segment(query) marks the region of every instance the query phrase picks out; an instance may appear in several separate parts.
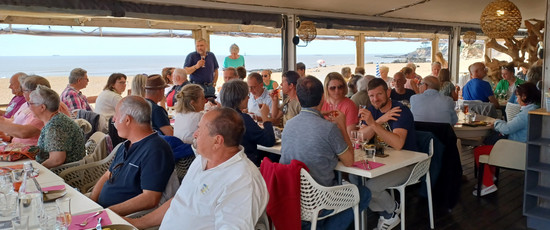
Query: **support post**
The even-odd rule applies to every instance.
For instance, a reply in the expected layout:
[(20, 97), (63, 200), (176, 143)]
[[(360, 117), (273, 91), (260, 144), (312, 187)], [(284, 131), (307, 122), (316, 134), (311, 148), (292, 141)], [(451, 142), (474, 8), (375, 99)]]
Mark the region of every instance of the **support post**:
[(210, 32), (205, 29), (207, 28), (203, 27), (201, 29), (193, 30), (192, 31), (192, 36), (196, 43), (199, 39), (205, 39), (206, 41), (207, 46), (205, 50), (210, 51)]
[(358, 33), (360, 34), (355, 36), (356, 46), (356, 66), (360, 67), (364, 67), (365, 65), (365, 34), (363, 33)]
[(435, 59), (435, 55), (439, 50), (438, 45), (439, 47), (439, 37), (436, 35), (435, 34), (433, 41), (432, 39), (431, 54), (431, 62), (437, 61)]
[(460, 48), (459, 43), (460, 41), (461, 27), (457, 26), (453, 26), (449, 38), (449, 45), (448, 60), (450, 74), (451, 78), (455, 78), (450, 80), (458, 84), (459, 80), (459, 74)]
[(282, 15), (283, 23), (283, 27), (281, 31), (282, 35), (282, 62), (283, 72), (291, 70), (295, 70), (296, 60), (296, 46), (293, 42), (293, 38), (295, 37), (296, 33), (296, 19), (295, 15)]

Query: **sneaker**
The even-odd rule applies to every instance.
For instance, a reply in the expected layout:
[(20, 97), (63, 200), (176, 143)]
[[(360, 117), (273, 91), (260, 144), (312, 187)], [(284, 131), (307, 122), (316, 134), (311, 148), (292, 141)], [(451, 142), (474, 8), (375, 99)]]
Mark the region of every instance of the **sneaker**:
[(377, 229), (378, 230), (390, 230), (397, 226), (400, 222), (400, 220), (399, 215), (395, 214), (391, 218), (387, 219), (381, 216), (378, 222)]
[[(492, 185), (488, 187), (487, 187), (484, 185), (482, 185), (481, 193), (480, 194), (481, 196), (485, 196), (486, 195), (497, 191), (497, 189), (496, 185), (492, 184), (494, 185)], [(477, 189), (473, 191), (473, 195), (476, 196), (477, 196)]]

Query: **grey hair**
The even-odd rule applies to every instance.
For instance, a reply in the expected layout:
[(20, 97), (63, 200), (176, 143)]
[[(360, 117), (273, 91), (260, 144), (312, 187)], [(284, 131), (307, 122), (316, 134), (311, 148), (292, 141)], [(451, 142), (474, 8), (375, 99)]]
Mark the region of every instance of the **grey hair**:
[(133, 118), (137, 123), (142, 124), (146, 124), (151, 125), (151, 114), (152, 108), (150, 104), (143, 97), (131, 95), (124, 98), (119, 109), (120, 116), (127, 115)]
[(144, 97), (145, 95), (145, 86), (148, 75), (144, 74), (138, 74), (133, 78), (131, 88), (131, 95), (139, 96)]
[(233, 79), (225, 83), (224, 83), (221, 90), (220, 99), (222, 106), (232, 108), (240, 111), (239, 107), (242, 101), (245, 100), (249, 93), (249, 91), (247, 83), (239, 79)]
[(41, 85), (51, 88), (51, 86), (49, 82), (46, 78), (36, 75), (31, 75), (26, 77), (25, 77), (24, 81), (21, 86), (24, 90), (27, 90), (32, 91), (36, 89), (38, 85)]
[(368, 84), (370, 80), (371, 79), (376, 78), (372, 75), (367, 75), (358, 80), (356, 84), (358, 92), (359, 91), (367, 91), (368, 89)]
[(87, 71), (81, 68), (74, 68), (70, 73), (69, 78), (69, 82), (70, 84), (74, 84), (78, 82), (80, 79), (85, 77), (87, 73)]
[(442, 65), (440, 62), (436, 61), (434, 63), (433, 61), (431, 65), (432, 67), (436, 65), (437, 65), (441, 67)]
[(34, 103), (38, 104), (45, 105), (47, 110), (51, 112), (55, 112), (59, 110), (60, 100), (60, 98), (58, 94), (53, 90), (48, 87), (42, 85), (38, 85), (35, 90), (32, 91), (29, 96), (31, 101)]
[(234, 43), (234, 45), (233, 43), (230, 47), (230, 52), (233, 52), (231, 51), (236, 50), (237, 54), (238, 53), (240, 49), (239, 50), (239, 46)]

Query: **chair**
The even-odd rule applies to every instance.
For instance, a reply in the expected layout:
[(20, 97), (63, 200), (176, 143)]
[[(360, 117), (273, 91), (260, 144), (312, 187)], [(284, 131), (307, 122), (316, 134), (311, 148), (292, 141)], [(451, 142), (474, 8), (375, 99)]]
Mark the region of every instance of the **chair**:
[(63, 171), (66, 169), (73, 167), (79, 166), (85, 163), (84, 162), (83, 160), (79, 160), (81, 161), (72, 162), (64, 164), (61, 165), (50, 169), (50, 171), (54, 172), (57, 176), (58, 175)]
[(254, 230), (267, 230), (271, 229), (270, 226), (269, 219), (266, 212), (264, 211), (262, 215), (257, 221), (255, 225)]
[[(430, 224), (430, 228), (434, 229), (433, 207), (432, 200), (431, 185), (430, 174), (428, 173), (430, 166), (431, 158), (433, 155), (433, 138), (430, 142), (429, 158), (425, 160), (417, 163), (414, 167), (408, 179), (403, 184), (396, 186), (387, 188), (390, 189), (394, 189), (399, 191), (401, 210), (400, 214), (401, 218), (401, 229), (405, 230), (405, 208), (406, 210), (405, 201), (405, 192), (406, 186), (416, 184), (420, 182), (422, 177), (426, 175), (425, 183), (427, 188), (428, 202), (429, 206)], [(392, 195), (393, 197), (393, 190)]]
[(177, 175), (178, 178), (181, 183), (182, 178), (183, 179), (187, 172), (191, 164), (194, 160), (195, 159), (195, 155), (190, 155), (192, 156), (185, 157), (176, 162), (175, 168)]
[(496, 118), (499, 116), (495, 107), (492, 103), (488, 102), (472, 101), (463, 101), (464, 105), (468, 105), (469, 106), (469, 110), (482, 115), (491, 117)]
[(516, 104), (508, 102), (505, 109), (506, 116), (506, 120), (509, 121), (513, 120), (518, 113), (520, 112), (521, 106), (518, 104)]
[[(306, 170), (302, 168), (300, 172), (301, 184), (300, 188), (301, 208), (301, 219), (304, 221), (311, 221), (311, 230), (316, 229), (317, 220), (321, 220), (334, 215), (351, 207), (353, 207), (355, 222), (355, 229), (359, 229), (359, 205), (360, 198), (358, 189), (355, 185), (351, 184), (337, 186), (327, 187), (322, 186), (317, 183)], [(321, 210), (334, 210), (330, 214), (320, 217), (317, 216)]]
[(65, 183), (69, 184), (69, 185), (78, 189), (83, 193), (85, 193), (91, 189), (99, 179), (109, 168), (116, 154), (118, 148), (122, 144), (120, 144), (114, 148), (112, 152), (105, 158), (103, 160), (90, 163), (67, 169), (61, 172), (59, 176), (64, 179)]
[(87, 156), (92, 154), (94, 151), (99, 142), (104, 138), (106, 134), (98, 131), (91, 135), (89, 139), (86, 142), (85, 146), (86, 150), (86, 154)]
[(500, 167), (524, 171), (526, 163), (526, 153), (527, 147), (526, 143), (505, 139), (501, 139), (496, 142), (491, 151), (490, 155), (480, 155), (479, 160), (477, 197), (480, 197), (483, 178), (484, 169), (484, 165), (488, 164), (496, 167), (495, 175), (496, 179), (495, 181), (495, 185), (498, 184), (499, 170)]

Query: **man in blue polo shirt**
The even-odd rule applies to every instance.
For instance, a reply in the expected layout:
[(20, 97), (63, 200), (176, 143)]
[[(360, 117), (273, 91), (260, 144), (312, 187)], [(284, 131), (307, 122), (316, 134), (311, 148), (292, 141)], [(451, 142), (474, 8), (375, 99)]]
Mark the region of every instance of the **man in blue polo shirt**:
[(156, 207), (159, 203), (168, 181), (174, 169), (174, 162), (171, 147), (151, 128), (151, 108), (148, 102), (138, 96), (129, 96), (122, 99), (117, 105), (113, 121), (119, 136), (128, 139), (116, 147), (116, 155), (110, 167), (98, 181), (92, 191), (91, 198), (105, 208), (109, 208), (116, 213), (122, 216)]
[(188, 54), (185, 60), (184, 67), (186, 71), (190, 76), (191, 83), (201, 85), (205, 91), (205, 95), (207, 96), (215, 95), (215, 90), (216, 84), (218, 77), (218, 68), (219, 68), (217, 60), (214, 54), (206, 51), (207, 47), (206, 40), (204, 39), (200, 39), (196, 41), (196, 52), (192, 52)]
[[(413, 114), (407, 107), (400, 103), (390, 99), (391, 91), (384, 80), (380, 78), (375, 78), (368, 83), (368, 95), (372, 105), (367, 109), (360, 109), (361, 120), (367, 124), (362, 126), (360, 130), (366, 139), (377, 138), (376, 135), (388, 145), (397, 150), (405, 149), (406, 150), (417, 151)], [(392, 229), (400, 223), (399, 212), (400, 214), (400, 206), (386, 190), (389, 187), (396, 186), (406, 181), (415, 165), (396, 170), (391, 172), (368, 180), (365, 185), (371, 190), (372, 198), (369, 207), (373, 212), (379, 212), (380, 216), (378, 223), (378, 229)]]
[(483, 80), (487, 73), (485, 65), (481, 62), (476, 62), (469, 66), (470, 75), (472, 79), (466, 83), (462, 91), (464, 100), (479, 100), (483, 102), (491, 102), (497, 109), (500, 107), (497, 99), (494, 97), (493, 90), (489, 82)]

